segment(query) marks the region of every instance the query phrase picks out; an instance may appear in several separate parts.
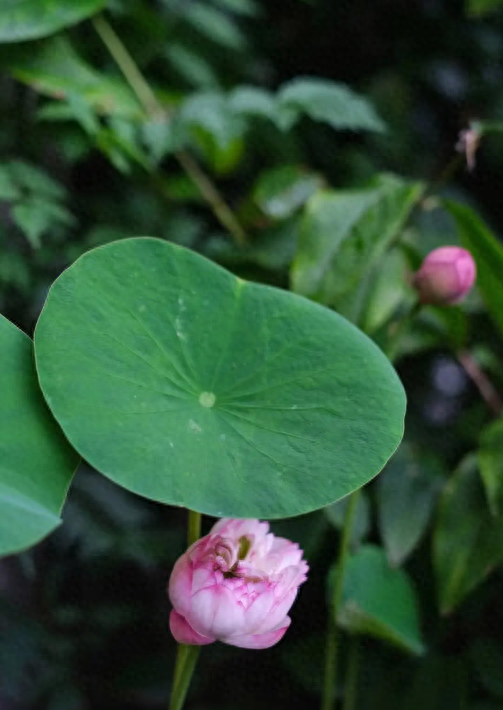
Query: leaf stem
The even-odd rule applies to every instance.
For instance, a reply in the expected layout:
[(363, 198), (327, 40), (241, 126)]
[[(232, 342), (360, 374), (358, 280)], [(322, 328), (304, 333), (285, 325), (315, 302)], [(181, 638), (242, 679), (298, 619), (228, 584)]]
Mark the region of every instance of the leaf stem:
[(349, 551), (351, 535), (359, 493), (359, 489), (351, 494), (349, 500), (345, 515), (336, 565), (336, 574), (333, 592), (329, 610), (327, 629), (325, 660), (325, 674), (321, 710), (334, 710), (336, 703), (337, 667), (338, 657), (338, 635), (337, 618), (343, 591), (344, 572)]
[(350, 642), (348, 656), (348, 662), (344, 690), (344, 697), (343, 710), (355, 710), (357, 695), (357, 685), (359, 669), (359, 637), (354, 634), (350, 636)]
[(195, 511), (189, 510), (188, 527), (188, 543), (189, 547), (201, 537), (201, 514)]
[(169, 710), (182, 710), (190, 684), (200, 651), (200, 646), (194, 645), (185, 645), (179, 644), (177, 652), (177, 656), (173, 681), (172, 692), (170, 701)]
[(491, 381), (479, 366), (468, 350), (462, 350), (456, 354), (459, 362), (478, 390), (481, 396), (494, 416), (499, 417), (503, 408), (503, 402), (498, 392)]
[[(101, 14), (92, 18), (93, 26), (140, 102), (146, 115), (155, 119), (168, 115), (168, 111), (163, 107), (127, 49), (108, 21)], [(239, 246), (243, 246), (247, 241), (247, 236), (243, 228), (216, 186), (192, 156), (184, 150), (175, 152), (175, 157), (182, 168), (193, 181), (223, 227), (227, 229)]]

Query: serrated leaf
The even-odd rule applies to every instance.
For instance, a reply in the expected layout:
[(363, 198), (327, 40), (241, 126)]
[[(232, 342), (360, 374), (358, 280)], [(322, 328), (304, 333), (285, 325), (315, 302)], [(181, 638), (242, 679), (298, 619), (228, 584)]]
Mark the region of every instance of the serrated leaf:
[(36, 357), (41, 386), (51, 408), (70, 440), (91, 464), (121, 485), (147, 497), (218, 516), (279, 518), (317, 509), (353, 491), (375, 475), (396, 448), (402, 435), (405, 397), (396, 373), (375, 345), (336, 313), (290, 293), (239, 279), (195, 253), (160, 240), (141, 237), (113, 243), (85, 254), (53, 284), (36, 329)]
[(64, 28), (75, 24), (95, 14), (105, 6), (106, 0), (54, 0), (2, 0), (2, 6), (0, 10), (0, 42), (9, 43), (36, 39), (48, 36), (57, 32)]
[(492, 516), (487, 506), (475, 456), (465, 458), (457, 471), (446, 486), (440, 502), (433, 541), (433, 561), (436, 575), (439, 604), (442, 613), (448, 613), (454, 610), (472, 590), (476, 588), (488, 575), (495, 566), (503, 560), (503, 514), (496, 517)]
[(299, 120), (302, 115), (306, 115), (316, 121), (324, 122), (336, 129), (365, 130), (381, 132), (385, 130), (384, 124), (368, 101), (344, 85), (329, 80), (313, 77), (299, 77), (283, 85), (278, 94), (278, 125), (284, 130), (288, 130)]
[(300, 294), (317, 299), (328, 305), (336, 306), (339, 300), (353, 288), (384, 253), (403, 227), (423, 189), (420, 183), (407, 183), (393, 176), (381, 175), (374, 182), (373, 186), (365, 189), (318, 192), (308, 201), (299, 239), (298, 250), (291, 272), (293, 289)]
[(419, 624), (419, 614), (415, 591), (406, 573), (402, 570), (390, 567), (383, 550), (373, 545), (366, 545), (350, 558), (344, 573), (343, 597), (338, 616), (338, 623), (352, 633), (369, 635), (383, 640), (415, 654), (420, 654), (424, 651)]
[(60, 524), (60, 513), (78, 458), (70, 448), (47, 409), (38, 385), (33, 359), (33, 347), (30, 339), (7, 320), (0, 315), (0, 350), (2, 361), (2, 368), (0, 372), (0, 479), (0, 556), (18, 552), (36, 543)]
[(379, 478), (377, 485), (378, 519), (380, 531), (390, 564), (400, 566), (414, 550), (421, 539), (427, 528), (445, 479), (444, 471), (440, 462), (437, 458), (407, 444), (402, 444)]

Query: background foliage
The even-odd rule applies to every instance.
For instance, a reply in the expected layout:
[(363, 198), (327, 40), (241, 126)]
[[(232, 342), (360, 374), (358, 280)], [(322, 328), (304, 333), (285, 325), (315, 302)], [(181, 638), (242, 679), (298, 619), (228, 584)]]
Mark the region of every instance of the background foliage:
[[(503, 610), (502, 424), (500, 419), (503, 249), (495, 236), (503, 232), (501, 189), (503, 142), (496, 128), (502, 117), (503, 20), (498, 1), (366, 2), (231, 0), (109, 0), (107, 18), (148, 79), (152, 91), (133, 70), (127, 82), (111, 55), (119, 47), (106, 24), (89, 18), (106, 3), (89, 0), (69, 3), (34, 0), (0, 8), (0, 117), (0, 311), (31, 336), (51, 282), (78, 256), (93, 247), (134, 235), (148, 234), (194, 249), (250, 280), (294, 290), (335, 309), (361, 327), (394, 359), (410, 401), (405, 440), (396, 457), (359, 499), (339, 622), (346, 632), (340, 693), (357, 677), (357, 708), (494, 709), (502, 706)], [(36, 549), (0, 561), (0, 702), (5, 710), (156, 709), (166, 705), (175, 648), (167, 627), (166, 581), (173, 563), (184, 548), (185, 513), (140, 499), (113, 485), (83, 464), (78, 471), (63, 513), (64, 524)], [(328, 591), (346, 501), (314, 513), (274, 524), (274, 530), (302, 544), (312, 571), (294, 609), (292, 628), (279, 647), (256, 654), (217, 645), (203, 655), (189, 702), (194, 710), (303, 707), (320, 701)], [(434, 246), (459, 243), (473, 251), (479, 271), (478, 289), (461, 308), (412, 310), (414, 297), (407, 276)], [(458, 132), (473, 120), (486, 122), (473, 173), (455, 151)], [(216, 198), (201, 176), (201, 168), (217, 185), (237, 220), (219, 204), (209, 210), (206, 197)], [(491, 389), (480, 396), (480, 372)]]

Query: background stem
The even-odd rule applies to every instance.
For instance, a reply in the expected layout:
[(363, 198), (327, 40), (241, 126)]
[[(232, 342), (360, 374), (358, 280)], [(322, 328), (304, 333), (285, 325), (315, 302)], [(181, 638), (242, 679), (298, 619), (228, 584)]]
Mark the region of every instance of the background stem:
[[(161, 104), (124, 44), (104, 16), (100, 15), (92, 18), (93, 26), (140, 102), (146, 115), (154, 119), (169, 115), (168, 111)], [(241, 246), (247, 242), (247, 236), (244, 230), (218, 189), (194, 158), (187, 151), (177, 151), (174, 155), (183, 169), (192, 180), (220, 223), (233, 237), (236, 243)]]
[(348, 662), (346, 674), (346, 678), (344, 688), (344, 697), (343, 710), (355, 710), (357, 695), (357, 686), (359, 667), (359, 637), (353, 634), (350, 637), (348, 657)]
[(178, 649), (170, 703), (169, 710), (182, 710), (192, 677), (198, 658), (200, 650), (200, 646), (195, 645), (188, 646), (179, 644)]
[(325, 672), (324, 685), (321, 710), (334, 710), (336, 703), (337, 669), (338, 655), (338, 637), (337, 616), (342, 598), (344, 574), (345, 567), (349, 551), (351, 535), (356, 507), (360, 491), (358, 490), (350, 494), (348, 505), (346, 510), (336, 566), (336, 574), (331, 602), (329, 610), (329, 616), (327, 630), (325, 661)]
[(201, 537), (201, 514), (191, 510), (189, 510), (188, 525), (188, 543), (189, 547)]

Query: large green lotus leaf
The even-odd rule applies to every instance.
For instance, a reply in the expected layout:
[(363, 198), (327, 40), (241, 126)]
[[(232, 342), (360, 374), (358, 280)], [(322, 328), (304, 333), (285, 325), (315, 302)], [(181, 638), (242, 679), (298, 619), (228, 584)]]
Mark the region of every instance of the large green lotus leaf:
[(78, 458), (69, 446), (47, 408), (39, 388), (33, 358), (33, 349), (31, 340), (6, 319), (0, 316), (0, 349), (2, 365), (0, 375), (0, 556), (18, 552), (36, 543), (60, 524), (60, 513)]
[(405, 396), (395, 371), (373, 343), (340, 316), (301, 297), (271, 287), (245, 282), (189, 250), (152, 238), (134, 238), (110, 244), (86, 253), (54, 283), (36, 329), (35, 342), (39, 379), (49, 405), (72, 444), (95, 468), (130, 490), (156, 500), (219, 516), (276, 518), (297, 515), (326, 505), (363, 485), (381, 469), (402, 438)]
[(2, 0), (0, 10), (0, 42), (15, 42), (45, 37), (76, 23), (96, 13), (105, 6), (105, 0)]

